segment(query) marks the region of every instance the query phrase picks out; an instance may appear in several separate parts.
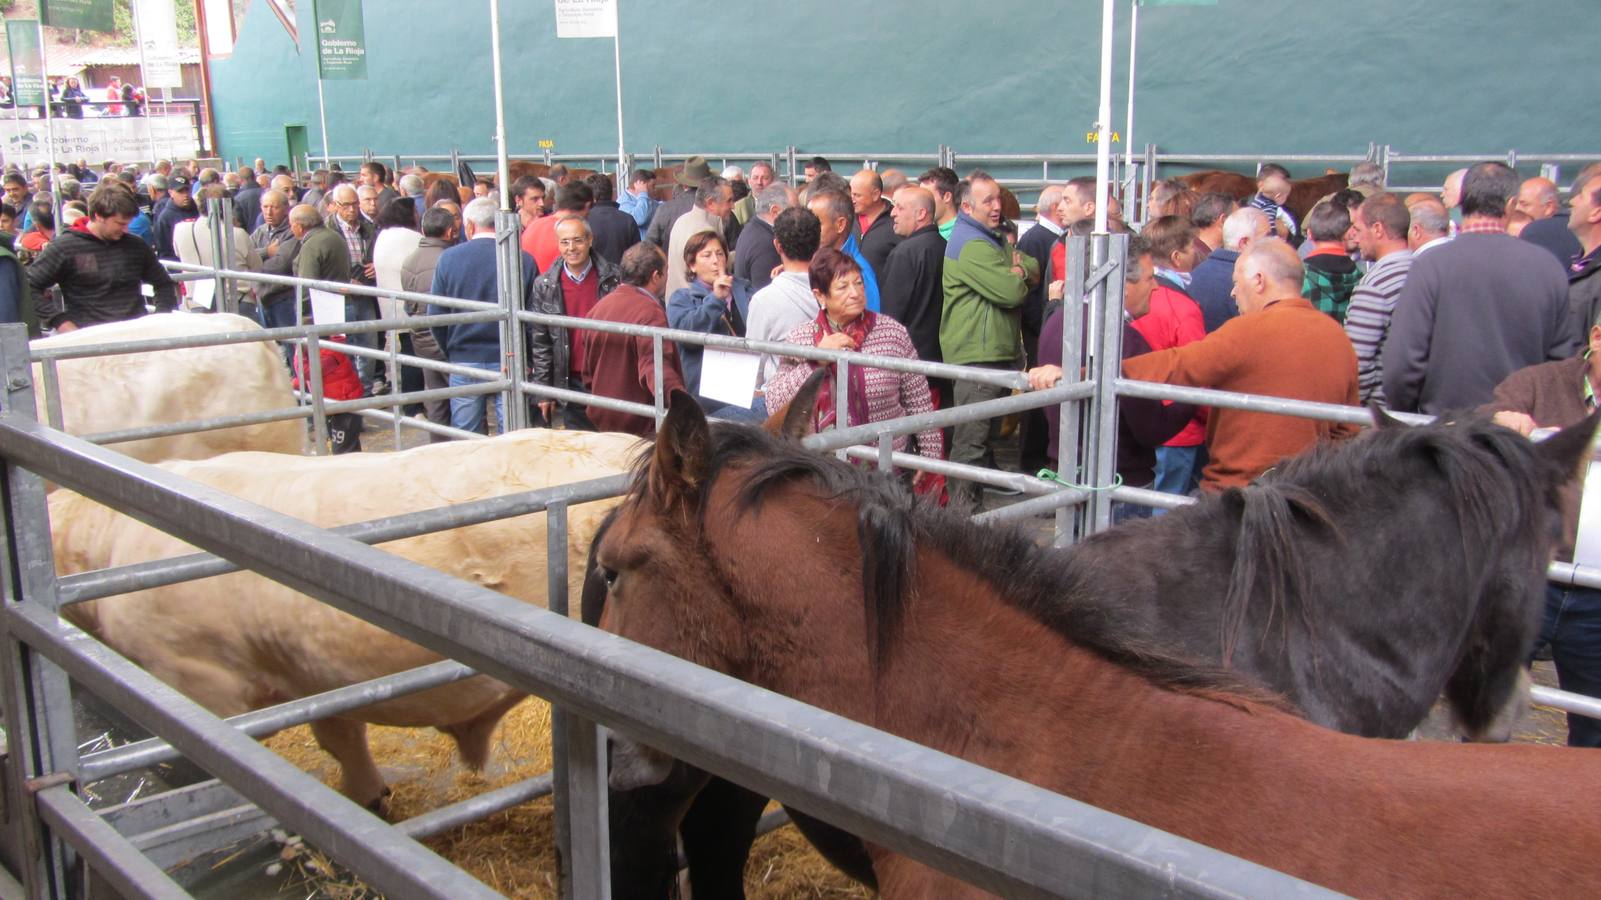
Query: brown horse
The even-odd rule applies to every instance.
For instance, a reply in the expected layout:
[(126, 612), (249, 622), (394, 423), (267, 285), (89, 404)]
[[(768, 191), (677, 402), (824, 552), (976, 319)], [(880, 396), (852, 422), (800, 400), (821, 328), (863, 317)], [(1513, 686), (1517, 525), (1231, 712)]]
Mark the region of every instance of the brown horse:
[[(1323, 176), (1292, 180), (1290, 196), (1284, 205), (1299, 222), (1303, 222), (1307, 214), (1320, 199), (1348, 186), (1349, 176), (1329, 169)], [(1257, 182), (1254, 177), (1238, 173), (1219, 170), (1207, 170), (1182, 176), (1179, 180), (1198, 193), (1216, 192), (1231, 195), (1243, 202), (1256, 194)]]
[[(744, 426), (711, 426), (690, 397), (676, 393), (652, 453), (640, 462), (634, 488), (594, 552), (608, 591), (602, 625), (620, 635), (1184, 837), (1347, 893), (1363, 896), (1559, 895), (1601, 880), (1601, 764), (1585, 749), (1371, 740), (1328, 731), (1292, 715), (1273, 697), (1214, 667), (1183, 659), (1153, 640), (1127, 637), (1115, 610), (1083, 594), (1067, 561), (1016, 531), (976, 527), (947, 511), (919, 506), (889, 480)], [(978, 892), (907, 858), (870, 846), (878, 886), (885, 897), (972, 896)], [(1584, 454), (1590, 434), (1576, 426), (1534, 450), (1540, 482), (1562, 480)], [(809, 416), (784, 423), (793, 438)], [(1550, 487), (1530, 483), (1530, 503)]]

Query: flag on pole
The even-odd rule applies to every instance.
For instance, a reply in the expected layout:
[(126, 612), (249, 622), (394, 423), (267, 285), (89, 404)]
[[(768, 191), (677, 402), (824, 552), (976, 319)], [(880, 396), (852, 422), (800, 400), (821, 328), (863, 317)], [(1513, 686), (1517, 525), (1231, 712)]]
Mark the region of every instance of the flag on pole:
[(11, 65), (14, 103), (17, 108), (45, 105), (46, 96), (43, 61), (38, 36), (39, 32), (38, 23), (33, 20), (14, 19), (6, 21), (7, 42)]
[(617, 33), (617, 13), (616, 0), (555, 0), (555, 14), (558, 38), (586, 38), (615, 37)]
[(112, 0), (40, 0), (39, 11), (42, 24), (53, 27), (90, 30), (104, 32), (115, 32), (115, 27)]
[(361, 0), (314, 0), (313, 9), (318, 46), (318, 77), (323, 80), (365, 80), (367, 76), (365, 57), (366, 51)]

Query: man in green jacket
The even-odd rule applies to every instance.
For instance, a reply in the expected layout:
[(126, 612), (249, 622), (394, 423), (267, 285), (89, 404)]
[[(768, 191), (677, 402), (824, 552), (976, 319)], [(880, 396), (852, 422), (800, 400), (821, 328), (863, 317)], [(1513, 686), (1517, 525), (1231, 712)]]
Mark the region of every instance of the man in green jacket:
[[(1016, 371), (1022, 367), (1021, 310), (1030, 287), (1038, 283), (1040, 275), (1036, 260), (1017, 251), (995, 231), (1001, 223), (1001, 188), (991, 175), (975, 170), (962, 187), (961, 209), (946, 247), (942, 277), (944, 301), (940, 333), (941, 352), (946, 363)], [(998, 436), (999, 418), (955, 425), (949, 458), (954, 462), (994, 467), (994, 444)], [(953, 393), (956, 406), (996, 399), (1010, 393), (1007, 388), (958, 380)], [(974, 508), (978, 500), (978, 484), (960, 480), (950, 483), (951, 499), (960, 508)]]

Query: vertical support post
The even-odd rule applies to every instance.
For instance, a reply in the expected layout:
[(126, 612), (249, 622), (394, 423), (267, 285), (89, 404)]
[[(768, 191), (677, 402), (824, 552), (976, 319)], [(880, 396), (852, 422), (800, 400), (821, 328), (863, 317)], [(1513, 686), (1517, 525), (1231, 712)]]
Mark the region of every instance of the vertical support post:
[[(838, 359), (835, 363), (835, 381), (834, 394), (836, 410), (836, 427), (842, 429), (849, 427), (848, 414), (848, 391), (843, 387), (850, 384), (849, 371), (850, 362), (844, 359)], [(847, 459), (846, 449), (842, 448), (836, 452), (836, 457), (843, 461)]]
[(666, 409), (663, 385), (664, 359), (664, 350), (663, 339), (659, 333), (652, 335), (652, 349), (654, 378), (653, 395), (656, 429), (660, 428), (666, 414)]
[(321, 138), (323, 153), (322, 168), (326, 169), (331, 167), (324, 88), (319, 60), (318, 67), (317, 90), (321, 131)]
[(1117, 396), (1115, 392), (1115, 380), (1121, 375), (1123, 296), (1126, 283), (1127, 235), (1095, 235), (1096, 269), (1106, 260), (1114, 261), (1115, 267), (1096, 289), (1096, 295), (1100, 300), (1099, 344), (1093, 364), (1095, 383), (1093, 402), (1095, 425), (1090, 446), (1093, 469), (1092, 483), (1096, 489), (1091, 498), (1091, 532), (1104, 530), (1111, 525), (1111, 490), (1116, 478)]
[(53, 129), (53, 117), (48, 70), (48, 48), (43, 30), (42, 17), (35, 23), (40, 54), (41, 80), (43, 95), (43, 105), (46, 133), (50, 192), (54, 221), (60, 223), (62, 216), (60, 185), (60, 176), (56, 171), (56, 146)]
[(894, 468), (893, 464), (894, 438), (890, 432), (881, 432), (878, 437), (877, 444), (877, 466), (880, 472), (892, 472)]
[(799, 183), (799, 173), (797, 161), (797, 148), (793, 145), (789, 145), (786, 149), (788, 165), (788, 179), (791, 187), (797, 187)]
[(627, 182), (624, 174), (627, 170), (624, 130), (623, 98), (621, 84), (620, 45), (620, 2), (613, 2), (614, 20), (613, 27), (614, 49), (614, 66), (618, 143), (617, 167), (615, 182), (619, 194)]
[[(1063, 325), (1062, 350), (1064, 382), (1080, 381), (1085, 347), (1083, 336), (1085, 321), (1085, 280), (1088, 238), (1081, 236), (1070, 236), (1067, 241), (1067, 253), (1065, 283), (1066, 291), (1062, 305)], [(1059, 405), (1057, 474), (1065, 480), (1077, 483), (1079, 471), (1079, 401), (1068, 400)], [(1083, 504), (1077, 504), (1071, 508), (1058, 508), (1056, 514), (1054, 546), (1062, 547), (1074, 542)]]
[(57, 359), (46, 359), (41, 362), (41, 368), (44, 385), (47, 421), (50, 427), (60, 430), (64, 429)]
[(1387, 188), (1390, 177), (1390, 157), (1392, 150), (1391, 145), (1385, 144), (1380, 150), (1379, 162), (1383, 170), (1384, 183)]
[[(306, 392), (313, 411), (312, 422), (313, 430), (312, 455), (325, 455), (329, 453), (327, 425), (320, 359), (320, 341), (315, 331), (307, 330), (303, 342), (304, 357), (300, 382)], [(297, 328), (306, 325), (304, 318), (303, 287), (297, 284), (295, 288), (296, 320)]]
[(1131, 12), (1129, 31), (1129, 69), (1127, 95), (1127, 113), (1125, 130), (1123, 136), (1125, 169), (1132, 169), (1134, 152), (1132, 139), (1134, 134), (1135, 108), (1135, 94), (1137, 63), (1137, 41), (1140, 0), (1130, 0)]
[(498, 290), (504, 315), (501, 332), (503, 375), (511, 381), (510, 393), (505, 402), (505, 429), (514, 430), (528, 427), (528, 397), (521, 391), (526, 369), (525, 356), (524, 325), (516, 316), (524, 307), (519, 220), (518, 214), (504, 208), (496, 213), (496, 250)]
[[(560, 708), (552, 709), (552, 749), (557, 848), (561, 865), (559, 894), (567, 900), (601, 900), (610, 896), (609, 825), (605, 746), (598, 725)], [(546, 507), (548, 601), (549, 609), (558, 615), (569, 616), (568, 579), (568, 505), (558, 501)]]
[(1142, 183), (1139, 197), (1140, 217), (1137, 221), (1144, 223), (1148, 212), (1145, 208), (1145, 200), (1149, 195), (1151, 187), (1156, 179), (1157, 161), (1156, 162), (1157, 148), (1155, 144), (1146, 144), (1145, 149), (1145, 157), (1142, 174)]
[[(399, 332), (387, 332), (386, 337), (386, 344), (388, 351), (388, 358), (386, 364), (388, 391), (392, 397), (401, 393), (401, 376), (399, 356), (400, 347)], [(389, 408), (392, 418), (392, 432), (395, 450), (402, 449), (402, 405), (397, 402)]]
[(207, 226), (211, 241), (214, 285), (213, 310), (237, 314), (237, 299), (233, 286), (233, 281), (222, 274), (232, 256), (232, 201), (226, 198), (218, 198), (207, 203)]
[[(48, 833), (24, 784), (30, 779), (59, 772), (77, 776), (78, 762), (76, 731), (69, 682), (64, 672), (6, 632), (0, 636), (0, 682), (3, 686), (5, 724), (9, 749), (5, 806), (16, 847), (22, 851), (22, 877), (30, 897), (66, 898), (72, 889), (67, 880), (75, 865), (69, 846)], [(43, 480), (36, 474), (1, 460), (6, 553), (1, 558), (4, 602), (39, 604), (52, 611), (60, 609)], [(33, 418), (36, 409), (25, 326), (0, 326), (0, 371), (4, 378), (4, 409)]]

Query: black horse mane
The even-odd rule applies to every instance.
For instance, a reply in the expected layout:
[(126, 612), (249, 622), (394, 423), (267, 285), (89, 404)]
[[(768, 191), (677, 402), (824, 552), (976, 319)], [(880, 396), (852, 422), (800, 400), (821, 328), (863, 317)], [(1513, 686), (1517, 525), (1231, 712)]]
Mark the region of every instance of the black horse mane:
[[(993, 584), (1004, 600), (1073, 642), (1166, 688), (1287, 707), (1282, 698), (1219, 666), (1182, 655), (1160, 641), (1143, 637), (1128, 617), (1080, 589), (1064, 563), (1063, 551), (1043, 548), (1013, 525), (974, 526), (966, 517), (919, 500), (889, 477), (870, 468), (846, 464), (750, 426), (713, 424), (712, 453), (701, 488), (699, 510), (701, 532), (711, 487), (731, 464), (751, 465), (737, 502), (743, 511), (758, 508), (771, 489), (803, 481), (828, 499), (844, 499), (857, 503), (858, 542), (863, 554), (863, 594), (870, 658), (877, 669), (885, 664), (908, 603), (907, 588), (919, 541)], [(649, 457), (642, 457), (635, 479), (635, 492), (644, 490)]]
[[(1284, 463), (1247, 488), (1225, 492), (1220, 502), (1239, 511), (1235, 553), (1223, 620), (1223, 659), (1227, 665), (1240, 639), (1252, 595), (1263, 596), (1277, 615), (1299, 617), (1310, 633), (1317, 629), (1315, 606), (1301, 601), (1314, 596), (1306, 583), (1308, 569), (1297, 550), (1294, 531), (1306, 527), (1320, 528), (1337, 540), (1345, 538), (1338, 524), (1346, 511), (1417, 487), (1420, 480), (1429, 479), (1444, 488), (1432, 496), (1444, 501), (1456, 519), (1465, 562), (1477, 566), (1496, 556), (1481, 549), (1542, 538), (1539, 504), (1523, 486), (1542, 484), (1539, 459), (1527, 438), (1492, 424), (1488, 417), (1470, 416), (1451, 423), (1419, 427), (1400, 426), (1371, 429), (1357, 440), (1339, 444), (1325, 443)], [(1554, 507), (1555, 496), (1539, 499)]]

